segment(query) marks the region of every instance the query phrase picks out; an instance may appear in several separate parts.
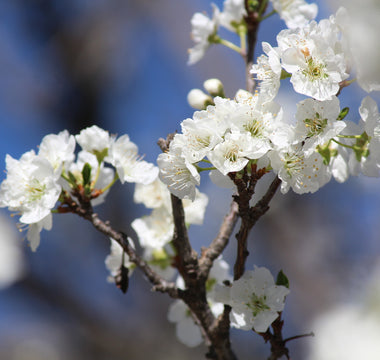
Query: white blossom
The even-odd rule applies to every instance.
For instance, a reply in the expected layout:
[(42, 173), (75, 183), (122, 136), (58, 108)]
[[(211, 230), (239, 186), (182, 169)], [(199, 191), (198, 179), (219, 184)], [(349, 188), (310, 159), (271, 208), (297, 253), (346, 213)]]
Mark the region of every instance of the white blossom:
[(181, 141), (181, 145), (184, 157), (191, 163), (197, 162), (203, 159), (218, 143), (222, 142), (222, 138), (213, 127), (214, 122), (208, 118), (201, 120), (186, 119), (181, 123), (182, 133), (175, 136), (174, 142)]
[(172, 194), (182, 199), (189, 199), (194, 200), (196, 194), (195, 187), (200, 184), (200, 176), (196, 168), (183, 156), (181, 148), (171, 144), (168, 152), (163, 153), (158, 155), (157, 161), (158, 167), (159, 165), (160, 174), (159, 174), (161, 181), (165, 183)]
[(271, 0), (273, 7), (278, 13), (281, 19), (285, 20), (286, 26), (290, 29), (305, 26), (309, 21), (313, 20), (317, 16), (318, 10), (318, 6), (314, 3), (309, 4), (302, 0)]
[(286, 194), (291, 186), (293, 191), (299, 194), (308, 193), (308, 192), (313, 193), (328, 182), (331, 177), (331, 173), (328, 167), (323, 164), (323, 159), (319, 153), (314, 152), (310, 156), (306, 157), (302, 148), (299, 144), (280, 151), (270, 151), (268, 154), (274, 171), (282, 181), (281, 184), (281, 193)]
[(324, 19), (317, 23), (314, 21), (302, 28), (281, 31), (277, 36), (278, 47), (281, 58), (282, 67), (291, 75), (291, 82), (296, 92), (309, 96), (321, 101), (330, 99), (337, 94), (340, 88), (339, 83), (344, 80), (349, 76), (347, 72), (348, 68), (340, 39), (339, 29), (332, 19)]
[(312, 155), (318, 145), (323, 145), (328, 142), (337, 135), (342, 132), (346, 125), (345, 121), (338, 121), (337, 119), (340, 113), (340, 104), (338, 99), (335, 95), (331, 100), (319, 101), (312, 99), (307, 99), (302, 101), (297, 104), (297, 110), (296, 115), (297, 123), (295, 129), (295, 135), (298, 141), (305, 141), (303, 148), (306, 156)]
[(237, 31), (237, 26), (242, 22), (244, 18), (247, 14), (245, 7), (245, 0), (225, 0), (223, 4), (223, 11), (220, 15), (220, 25), (225, 27), (231, 31)]
[(204, 55), (206, 51), (210, 45), (210, 37), (216, 34), (218, 28), (220, 11), (216, 5), (212, 4), (213, 14), (211, 20), (207, 15), (198, 12), (194, 14), (191, 20), (192, 31), (191, 32), (191, 36), (195, 44), (193, 48), (189, 49), (189, 56), (188, 65), (192, 65), (199, 61)]
[(7, 207), (12, 211), (16, 211), (21, 214), (20, 222), (27, 224), (37, 223), (48, 215), (54, 207), (58, 199), (61, 192), (61, 187), (57, 182), (58, 175), (54, 173), (54, 169), (47, 159), (36, 155), (34, 151), (32, 150), (23, 154), (20, 160), (15, 160), (9, 155), (6, 156), (6, 160), (7, 178), (2, 182), (0, 190), (0, 207)]
[(285, 296), (289, 294), (289, 289), (283, 286), (276, 285), (273, 278), (268, 269), (261, 267), (255, 267), (253, 271), (246, 271), (241, 278), (233, 282), (230, 287), (218, 287), (217, 292), (217, 300), (231, 306), (230, 320), (233, 327), (245, 330), (251, 330), (252, 328), (257, 332), (265, 332), (271, 324), (278, 317), (279, 313), (284, 309)]
[(252, 139), (249, 133), (242, 134), (237, 131), (235, 131), (226, 135), (224, 141), (216, 146), (208, 155), (208, 157), (213, 165), (224, 175), (225, 175), (231, 172), (236, 172), (242, 170), (247, 164), (249, 160), (248, 157), (252, 155), (253, 157), (255, 149), (252, 148)]
[(276, 103), (270, 100), (265, 92), (257, 95), (253, 95), (244, 91), (239, 91), (236, 96), (236, 100), (241, 107), (240, 111), (236, 111), (236, 117), (234, 121), (235, 126), (243, 133), (248, 132), (252, 138), (252, 146), (255, 150), (254, 155), (251, 155), (250, 159), (259, 159), (274, 147), (277, 148), (282, 148), (291, 144), (293, 135), (292, 128), (287, 125), (283, 120), (283, 112), (281, 107)]
[(207, 122), (208, 126), (211, 126), (218, 135), (222, 137), (227, 133), (235, 122), (235, 120), (244, 112), (244, 108), (242, 111), (242, 106), (235, 101), (236, 100), (227, 99), (219, 97), (215, 97), (214, 100), (215, 106), (211, 105), (207, 107), (206, 111), (201, 111), (195, 112), (193, 117), (195, 121), (200, 122)]
[(74, 159), (75, 155), (74, 156), (75, 145), (76, 145), (74, 136), (69, 134), (67, 130), (65, 130), (56, 135), (52, 134), (46, 135), (39, 146), (39, 150), (38, 155), (47, 159), (53, 167), (55, 171), (61, 174), (62, 168), (67, 168), (71, 163)]
[(109, 151), (109, 156), (111, 164), (115, 167), (121, 182), (121, 183), (128, 182), (148, 184), (156, 179), (159, 169), (152, 164), (145, 161), (138, 155), (138, 147), (130, 140), (128, 135), (124, 135), (112, 142)]
[(253, 65), (250, 71), (251, 74), (256, 74), (256, 79), (260, 81), (259, 85), (260, 93), (265, 93), (267, 96), (269, 101), (274, 99), (277, 94), (280, 87), (280, 81), (282, 69), (281, 67), (280, 56), (277, 51), (270, 44), (266, 42), (262, 42), (262, 46), (263, 50), (266, 55), (262, 55), (257, 58), (257, 64)]
[(108, 131), (102, 129), (95, 125), (81, 130), (79, 134), (74, 137), (83, 150), (91, 153), (102, 156), (105, 151), (105, 156), (111, 144), (112, 139)]

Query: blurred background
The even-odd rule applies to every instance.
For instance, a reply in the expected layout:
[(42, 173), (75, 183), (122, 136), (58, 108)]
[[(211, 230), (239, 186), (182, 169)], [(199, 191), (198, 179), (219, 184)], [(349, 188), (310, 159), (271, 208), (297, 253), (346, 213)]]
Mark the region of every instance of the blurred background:
[[(36, 147), (46, 134), (59, 132), (64, 129), (75, 135), (83, 128), (95, 124), (115, 134), (129, 134), (147, 160), (154, 162), (160, 151), (156, 143), (158, 138), (180, 129), (180, 122), (194, 113), (185, 100), (191, 88), (201, 88), (204, 79), (216, 77), (223, 81), (228, 96), (233, 97), (237, 89), (244, 87), (244, 63), (238, 55), (220, 47), (213, 46), (199, 63), (191, 67), (186, 65), (188, 48), (192, 46), (190, 20), (195, 11), (211, 11), (210, 3), (204, 0), (180, 1), (156, 0), (1, 0), (0, 5), (0, 161), (4, 170), (6, 153), (17, 159), (25, 152)], [(175, 326), (167, 321), (167, 309), (171, 301), (167, 296), (154, 293), (137, 270), (131, 278), (129, 292), (125, 295), (108, 282), (104, 260), (109, 252), (109, 241), (82, 220), (69, 214), (53, 216), (53, 231), (41, 233), (41, 244), (36, 253), (32, 253), (16, 228), (16, 220), (5, 209), (0, 211), (0, 360), (75, 360), (90, 358), (94, 360), (203, 359), (206, 347), (189, 349), (175, 339)], [(341, 184), (332, 181), (314, 195), (277, 194), (268, 213), (253, 230), (250, 238), (247, 268), (266, 265), (275, 275), (282, 268), (289, 278), (291, 290), (285, 309), (285, 338), (314, 331), (316, 337), (296, 340), (288, 344), (293, 359), (352, 359), (337, 352), (339, 341), (346, 344), (344, 334), (357, 333), (343, 349), (364, 348), (370, 352), (366, 359), (378, 359), (374, 343), (363, 343), (360, 334), (380, 334), (380, 241), (380, 180), (358, 177)], [(195, 249), (208, 244), (216, 233), (231, 200), (231, 192), (216, 188), (203, 175), (201, 190), (211, 198), (206, 214), (205, 226), (193, 226), (189, 232)], [(97, 209), (102, 218), (109, 219), (116, 229), (132, 232), (129, 225), (132, 220), (149, 212), (133, 203), (133, 185), (115, 185), (104, 204)], [(266, 359), (270, 346), (254, 333), (232, 330), (232, 343), (240, 359)], [(341, 93), (341, 104), (351, 108), (348, 120), (359, 121), (358, 108), (365, 93), (354, 84)], [(275, 46), (275, 35), (286, 26), (276, 15), (263, 22), (255, 56), (261, 55), (261, 41), (265, 40)], [(301, 97), (284, 87), (278, 100), (291, 117)], [(319, 1), (319, 20), (335, 12), (338, 3)], [(368, 5), (360, 7), (378, 19), (379, 7), (375, 1), (367, 0)], [(235, 254), (233, 237), (224, 257), (232, 265)], [(377, 319), (374, 324), (360, 326), (362, 319)], [(335, 316), (342, 316), (335, 327), (328, 322)], [(266, 190), (263, 183), (257, 193)], [(323, 347), (328, 353), (318, 353)], [(220, 0), (214, 2), (222, 9)]]

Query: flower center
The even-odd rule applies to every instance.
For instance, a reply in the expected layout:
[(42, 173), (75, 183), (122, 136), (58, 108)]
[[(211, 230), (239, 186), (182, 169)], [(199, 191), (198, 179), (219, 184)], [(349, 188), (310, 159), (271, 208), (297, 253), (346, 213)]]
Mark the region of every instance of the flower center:
[(236, 162), (238, 159), (238, 155), (239, 149), (238, 145), (235, 145), (227, 151), (224, 156), (227, 159), (232, 162)]
[(287, 174), (291, 177), (296, 173), (297, 173), (304, 169), (304, 160), (302, 156), (295, 154), (289, 154), (288, 152), (285, 156), (284, 160), (284, 166), (287, 172)]
[(203, 137), (198, 135), (194, 137), (195, 141), (195, 145), (193, 142), (194, 148), (198, 149), (207, 148), (210, 144), (210, 136), (205, 136)]
[(46, 188), (46, 186), (45, 184), (41, 184), (38, 179), (33, 179), (32, 182), (26, 185), (26, 188), (29, 195), (28, 199), (30, 203), (33, 202), (40, 200), (43, 196), (45, 192)]
[(262, 133), (262, 124), (258, 121), (256, 119), (252, 119), (252, 120), (248, 122), (243, 126), (245, 130), (251, 133), (252, 137), (259, 137)]
[(310, 57), (306, 58), (306, 61), (307, 67), (302, 71), (303, 75), (307, 77), (309, 81), (314, 81), (323, 78), (328, 78), (328, 74), (324, 72), (326, 67), (323, 63), (318, 62), (310, 56)]
[(260, 313), (267, 310), (270, 310), (270, 308), (266, 303), (266, 296), (264, 295), (258, 296), (254, 293), (251, 295), (250, 302), (246, 304), (252, 311), (254, 317), (255, 317)]
[(328, 120), (326, 118), (322, 119), (319, 113), (317, 111), (313, 119), (305, 119), (304, 122), (305, 125), (308, 129), (307, 137), (312, 137), (319, 134), (323, 133), (323, 132), (327, 125)]

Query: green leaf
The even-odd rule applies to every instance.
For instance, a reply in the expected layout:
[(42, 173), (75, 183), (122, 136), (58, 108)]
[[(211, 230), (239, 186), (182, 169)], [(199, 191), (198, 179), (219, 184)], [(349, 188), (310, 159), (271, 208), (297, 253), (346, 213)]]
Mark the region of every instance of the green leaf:
[(276, 285), (283, 286), (289, 288), (289, 281), (287, 277), (281, 269), (277, 276), (276, 283)]
[(338, 116), (337, 120), (343, 120), (345, 118), (349, 111), (349, 107), (344, 107), (346, 108), (343, 108)]
[(92, 169), (90, 164), (89, 163), (85, 163), (82, 170), (83, 186), (89, 185), (91, 181), (91, 171)]

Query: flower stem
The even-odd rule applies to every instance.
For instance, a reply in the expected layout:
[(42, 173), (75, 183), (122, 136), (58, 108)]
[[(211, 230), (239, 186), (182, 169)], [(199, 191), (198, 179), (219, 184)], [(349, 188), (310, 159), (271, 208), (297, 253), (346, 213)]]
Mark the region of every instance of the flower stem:
[(105, 187), (102, 189), (101, 188), (101, 193), (104, 193), (105, 192), (112, 187), (119, 178), (118, 174), (116, 173), (113, 179), (110, 184), (109, 184)]
[(350, 149), (353, 149), (353, 147), (349, 145), (347, 145), (338, 141), (333, 138), (332, 141), (333, 141), (339, 145)]
[(215, 39), (215, 42), (225, 46), (235, 51), (241, 55), (242, 55), (242, 49), (238, 46), (227, 40), (223, 39), (219, 37)]

